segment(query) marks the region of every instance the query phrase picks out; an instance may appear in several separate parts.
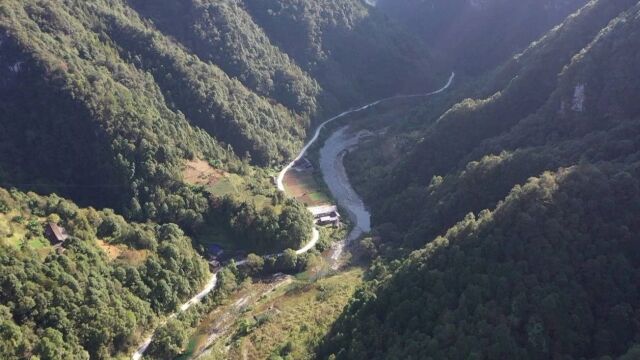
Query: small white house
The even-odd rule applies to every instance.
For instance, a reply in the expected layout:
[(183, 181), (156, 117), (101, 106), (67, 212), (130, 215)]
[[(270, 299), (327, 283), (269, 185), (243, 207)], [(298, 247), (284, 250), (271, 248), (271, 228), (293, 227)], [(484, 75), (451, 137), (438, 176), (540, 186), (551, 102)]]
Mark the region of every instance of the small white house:
[(321, 206), (309, 207), (308, 209), (314, 217), (315, 223), (322, 226), (327, 225), (332, 225), (336, 226), (340, 224), (340, 215), (337, 206), (333, 205), (323, 205)]

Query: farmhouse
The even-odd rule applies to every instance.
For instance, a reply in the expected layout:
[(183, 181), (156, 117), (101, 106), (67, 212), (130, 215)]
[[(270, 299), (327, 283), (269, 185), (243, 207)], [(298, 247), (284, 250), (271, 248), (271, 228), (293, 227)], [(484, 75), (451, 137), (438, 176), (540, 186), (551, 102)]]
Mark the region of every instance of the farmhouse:
[(61, 246), (63, 242), (67, 240), (69, 236), (64, 228), (52, 222), (48, 222), (45, 226), (44, 233), (45, 236), (53, 246)]
[(331, 225), (338, 226), (340, 223), (340, 215), (337, 206), (333, 205), (321, 205), (323, 206), (309, 207), (308, 209), (314, 217), (315, 223), (322, 226), (327, 225)]

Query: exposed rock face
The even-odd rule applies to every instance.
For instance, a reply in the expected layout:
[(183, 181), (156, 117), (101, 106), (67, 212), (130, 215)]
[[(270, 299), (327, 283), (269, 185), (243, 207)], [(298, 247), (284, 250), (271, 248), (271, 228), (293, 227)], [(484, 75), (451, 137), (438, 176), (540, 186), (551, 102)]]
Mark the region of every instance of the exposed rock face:
[(23, 61), (18, 61), (8, 67), (10, 71), (17, 74), (18, 73), (22, 70)]
[(578, 112), (583, 112), (584, 110), (585, 96), (585, 85), (583, 84), (579, 84), (575, 87), (572, 106), (572, 110)]
[(23, 56), (15, 47), (13, 44), (4, 34), (0, 33), (0, 86), (6, 87), (16, 79), (18, 74), (24, 71), (27, 65)]

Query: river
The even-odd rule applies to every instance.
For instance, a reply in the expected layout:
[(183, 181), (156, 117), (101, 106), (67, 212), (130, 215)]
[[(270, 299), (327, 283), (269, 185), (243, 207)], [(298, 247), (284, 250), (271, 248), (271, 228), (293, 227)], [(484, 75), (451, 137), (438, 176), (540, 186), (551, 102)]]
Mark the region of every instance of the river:
[[(343, 158), (346, 150), (355, 146), (359, 143), (361, 137), (348, 134), (347, 127), (342, 127), (329, 137), (320, 151), (320, 166), (324, 179), (334, 198), (342, 208), (346, 210), (353, 223), (354, 227), (345, 240), (335, 244), (330, 258), (336, 263), (341, 254), (346, 243), (356, 239), (365, 233), (370, 231), (370, 215), (362, 200), (352, 187), (348, 179), (343, 163)], [(360, 107), (343, 112), (321, 123), (316, 130), (313, 137), (305, 145), (296, 158), (284, 167), (278, 175), (276, 183), (278, 190), (285, 192), (284, 177), (297, 161), (306, 155), (307, 151), (319, 138), (320, 133), (328, 124), (351, 114), (363, 111), (384, 102), (395, 99), (422, 97), (426, 97), (443, 92), (451, 86), (455, 78), (455, 73), (452, 73), (443, 87), (438, 90), (427, 93), (404, 95), (398, 95), (378, 100)], [(204, 289), (184, 304), (180, 306), (179, 311), (170, 315), (168, 319), (176, 317), (178, 313), (188, 310), (193, 305), (198, 303), (215, 288), (217, 281), (217, 272), (212, 274)], [(310, 236), (310, 241), (303, 247), (295, 252), (302, 255), (314, 248), (319, 238), (318, 228), (314, 227)], [(140, 360), (152, 341), (154, 333), (151, 333), (132, 355), (132, 360)], [(244, 260), (237, 263), (244, 263)]]

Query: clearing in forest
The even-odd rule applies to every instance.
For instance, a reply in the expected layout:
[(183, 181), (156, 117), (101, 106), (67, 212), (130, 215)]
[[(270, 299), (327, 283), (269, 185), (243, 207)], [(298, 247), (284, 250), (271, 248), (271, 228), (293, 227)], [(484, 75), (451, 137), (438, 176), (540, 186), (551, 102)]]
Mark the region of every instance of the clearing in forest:
[(183, 172), (183, 176), (184, 180), (187, 184), (194, 185), (213, 186), (217, 184), (221, 179), (225, 178), (226, 174), (225, 172), (214, 168), (205, 160), (194, 159), (186, 162)]
[(149, 250), (137, 250), (122, 244), (111, 244), (103, 240), (97, 239), (96, 243), (99, 248), (104, 251), (110, 261), (117, 261), (132, 266), (139, 266), (144, 263), (149, 255)]
[(308, 207), (322, 205), (331, 203), (330, 199), (323, 190), (318, 181), (314, 176), (313, 171), (299, 171), (295, 168), (286, 173), (284, 179), (284, 183), (287, 194), (292, 197), (303, 203)]

